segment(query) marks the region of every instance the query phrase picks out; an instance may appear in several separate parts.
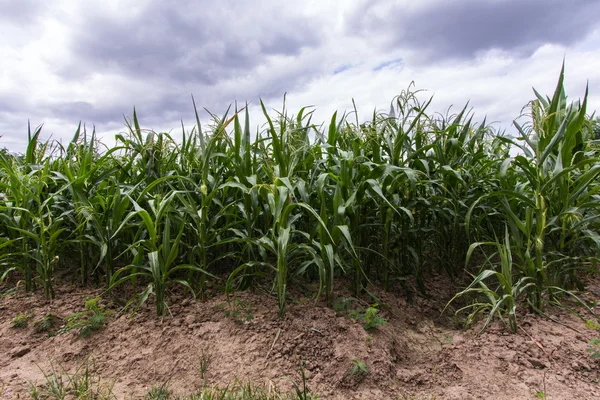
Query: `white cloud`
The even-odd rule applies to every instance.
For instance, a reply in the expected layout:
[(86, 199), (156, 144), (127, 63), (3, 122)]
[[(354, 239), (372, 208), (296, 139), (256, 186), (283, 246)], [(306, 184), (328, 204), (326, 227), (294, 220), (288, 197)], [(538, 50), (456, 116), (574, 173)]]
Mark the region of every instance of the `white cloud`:
[[(316, 105), (315, 121), (327, 121), (335, 110), (351, 110), (354, 97), (362, 117), (367, 119), (375, 107), (387, 111), (392, 98), (414, 81), (417, 89), (427, 89), (423, 96), (434, 95), (432, 111), (445, 112), (451, 104), (456, 112), (469, 100), (477, 120), (499, 121), (498, 127), (508, 127), (524, 105), (533, 98), (532, 85), (542, 93), (552, 95), (562, 60), (566, 56), (566, 91), (571, 98), (582, 98), (587, 79), (590, 87), (589, 110), (600, 109), (600, 30), (587, 29), (589, 34), (557, 40), (543, 30), (527, 31), (532, 43), (515, 44), (512, 36), (503, 43), (502, 32), (485, 32), (490, 41), (477, 41), (455, 58), (438, 48), (443, 41), (413, 43), (394, 36), (387, 37), (372, 21), (392, 24), (399, 8), (409, 15), (425, 14), (436, 17), (436, 2), (382, 2), (372, 10), (368, 2), (324, 1), (312, 0), (298, 10), (273, 1), (235, 2), (229, 7), (207, 2), (201, 5), (178, 3), (179, 7), (149, 0), (145, 2), (102, 1), (98, 2), (57, 1), (47, 8), (21, 10), (11, 5), (9, 22), (1, 24), (0, 33), (6, 39), (0, 44), (0, 146), (19, 152), (25, 149), (27, 120), (31, 119), (33, 125), (44, 123), (44, 137), (70, 140), (80, 118), (106, 136), (124, 130), (122, 114), (130, 115), (135, 104), (143, 126), (154, 129), (180, 131), (180, 119), (193, 125), (192, 93), (200, 106), (222, 115), (229, 103), (251, 101), (251, 117), (253, 125), (262, 121), (257, 99), (261, 95), (269, 108), (280, 109), (284, 92), (288, 92), (288, 105), (292, 110), (307, 105)], [(424, 62), (424, 53), (441, 55)], [(472, 1), (464, 0), (455, 7), (467, 7)], [(9, 3), (0, 1), (0, 15)], [(522, 52), (530, 44), (536, 47), (530, 53)], [(361, 24), (360, 33), (353, 24)]]

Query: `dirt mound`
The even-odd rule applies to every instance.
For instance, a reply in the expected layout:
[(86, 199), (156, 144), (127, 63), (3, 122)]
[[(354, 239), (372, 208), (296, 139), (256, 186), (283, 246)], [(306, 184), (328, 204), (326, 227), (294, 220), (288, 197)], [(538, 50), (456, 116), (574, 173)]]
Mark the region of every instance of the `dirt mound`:
[[(19, 292), (0, 298), (0, 387), (2, 398), (11, 399), (29, 392), (29, 382), (41, 382), (53, 362), (71, 370), (91, 357), (100, 376), (107, 381), (114, 381), (114, 391), (119, 398), (140, 398), (151, 388), (167, 382), (175, 394), (186, 394), (205, 384), (228, 384), (236, 379), (275, 383), (281, 389), (291, 389), (290, 379), (301, 382), (300, 365), (304, 366), (309, 388), (325, 399), (389, 399), (406, 398), (429, 399), (531, 399), (544, 393), (548, 399), (587, 399), (600, 398), (598, 361), (592, 360), (589, 342), (600, 334), (595, 327), (564, 311), (553, 310), (557, 323), (531, 315), (522, 318), (518, 335), (509, 335), (500, 325), (494, 325), (482, 335), (453, 328), (451, 320), (439, 312), (444, 303), (418, 298), (410, 305), (404, 297), (388, 293), (380, 294), (384, 305), (377, 314), (388, 322), (366, 331), (361, 320), (368, 305), (344, 297), (355, 313), (346, 315), (339, 306), (337, 311), (303, 298), (289, 305), (286, 316), (278, 319), (275, 299), (262, 294), (239, 293), (229, 302), (225, 296), (216, 296), (205, 302), (195, 302), (183, 297), (171, 299), (170, 316), (161, 321), (150, 306), (144, 306), (135, 316), (110, 314), (105, 328), (82, 338), (75, 329), (50, 336), (33, 321), (51, 312), (63, 326), (68, 316), (83, 310), (85, 301), (99, 295), (101, 291), (62, 286), (54, 302), (46, 302), (40, 296)], [(16, 315), (32, 313), (28, 327), (16, 328), (11, 321)]]

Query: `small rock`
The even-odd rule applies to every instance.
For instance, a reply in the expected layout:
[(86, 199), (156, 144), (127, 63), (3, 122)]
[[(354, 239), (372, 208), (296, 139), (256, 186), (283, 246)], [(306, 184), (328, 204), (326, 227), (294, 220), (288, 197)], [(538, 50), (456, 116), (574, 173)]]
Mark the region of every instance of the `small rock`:
[(139, 361), (143, 359), (143, 356), (139, 354), (137, 354), (132, 357), (130, 362), (133, 363), (137, 361)]
[(547, 368), (547, 364), (544, 361), (537, 358), (530, 357), (528, 360), (534, 367), (539, 368)]
[(519, 360), (519, 364), (526, 368), (532, 368), (533, 366), (529, 359), (525, 358), (520, 358)]
[(17, 358), (21, 357), (25, 355), (31, 351), (31, 348), (27, 346), (23, 346), (15, 348), (11, 354), (11, 358)]
[(586, 362), (582, 361), (578, 361), (578, 363), (580, 367), (580, 369), (585, 369), (587, 371), (591, 371), (591, 368)]

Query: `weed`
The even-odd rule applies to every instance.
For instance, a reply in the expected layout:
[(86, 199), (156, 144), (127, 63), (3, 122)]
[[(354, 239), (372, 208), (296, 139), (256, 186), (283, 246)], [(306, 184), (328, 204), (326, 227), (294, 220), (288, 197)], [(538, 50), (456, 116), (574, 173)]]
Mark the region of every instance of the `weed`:
[(210, 362), (211, 362), (211, 357), (209, 353), (208, 353), (204, 350), (202, 350), (200, 357), (199, 365), (200, 375), (203, 381), (203, 386), (207, 385), (206, 384), (206, 376)]
[(386, 325), (387, 321), (383, 318), (377, 315), (378, 311), (375, 304), (371, 307), (369, 307), (365, 310), (363, 327), (367, 330), (380, 326)]
[[(237, 324), (242, 325), (247, 322), (252, 321), (254, 318), (252, 314), (252, 309), (249, 303), (241, 300), (235, 299), (230, 304), (230, 308), (226, 309), (224, 313), (225, 317), (230, 318)], [(224, 305), (220, 308), (224, 308)]]
[(353, 359), (355, 360), (352, 360), (353, 365), (352, 366), (349, 373), (350, 376), (364, 376), (368, 374), (369, 372), (368, 366), (363, 362), (357, 359)]
[(378, 316), (378, 304), (376, 303), (365, 309), (361, 307), (354, 309), (352, 307), (353, 303), (359, 301), (355, 298), (351, 297), (340, 297), (334, 301), (333, 307), (338, 314), (348, 316), (356, 320), (361, 321), (366, 331), (376, 327), (386, 325), (387, 321), (382, 317)]
[(339, 297), (334, 301), (333, 306), (334, 310), (340, 315), (342, 315), (347, 316), (353, 309), (352, 305), (353, 303), (358, 301), (356, 298), (352, 297)]
[(535, 396), (538, 398), (543, 399), (547, 399), (546, 382), (546, 371), (544, 371), (543, 380), (543, 390), (536, 390)]
[(295, 399), (302, 400), (307, 400), (315, 398), (311, 395), (306, 383), (305, 362), (302, 362), (300, 366), (302, 381), (302, 388), (294, 381), (290, 377), (286, 377), (292, 384), (294, 388), (296, 395)]
[(589, 346), (587, 350), (590, 354), (591, 358), (594, 360), (600, 359), (600, 338), (595, 338), (588, 342)]
[(67, 397), (77, 399), (110, 400), (116, 400), (116, 396), (113, 393), (113, 384), (106, 384), (96, 374), (94, 362), (87, 358), (73, 373), (69, 373), (59, 364), (51, 363), (50, 371), (41, 370), (45, 381), (42, 385), (30, 383), (30, 395), (33, 400), (61, 400)]
[(34, 317), (35, 314), (32, 312), (28, 313), (23, 313), (18, 315), (14, 317), (11, 321), (12, 326), (16, 328), (24, 328), (28, 326), (28, 323), (30, 319)]
[(45, 332), (50, 336), (54, 336), (53, 328), (57, 326), (60, 319), (55, 314), (50, 312), (45, 315), (41, 319), (34, 321), (34, 329), (36, 333), (40, 333)]
[(586, 326), (587, 327), (594, 330), (600, 330), (600, 324), (595, 320), (587, 320), (585, 324)]
[(80, 336), (85, 337), (89, 336), (93, 332), (102, 329), (106, 323), (109, 311), (106, 311), (104, 306), (98, 304), (102, 297), (97, 297), (86, 301), (84, 311), (72, 314), (65, 318), (66, 325), (58, 331), (61, 333), (65, 333), (76, 328), (78, 331)]
[(146, 395), (145, 394), (144, 400), (168, 400), (170, 397), (170, 392), (168, 388), (168, 381), (159, 386), (157, 386), (150, 389)]

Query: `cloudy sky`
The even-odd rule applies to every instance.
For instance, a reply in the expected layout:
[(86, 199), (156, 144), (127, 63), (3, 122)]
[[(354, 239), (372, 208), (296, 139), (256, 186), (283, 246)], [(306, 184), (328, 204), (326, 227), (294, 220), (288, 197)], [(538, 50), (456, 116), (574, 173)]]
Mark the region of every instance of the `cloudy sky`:
[(193, 123), (192, 93), (198, 105), (221, 115), (232, 101), (250, 102), (254, 125), (259, 123), (258, 98), (262, 98), (270, 108), (281, 109), (283, 94), (287, 92), (288, 108), (316, 105), (316, 120), (326, 121), (335, 110), (350, 110), (353, 97), (365, 119), (374, 108), (387, 110), (393, 97), (412, 83), (434, 97), (433, 110), (444, 112), (451, 104), (458, 110), (469, 100), (477, 120), (497, 121), (497, 128), (507, 128), (532, 96), (532, 87), (551, 95), (564, 56), (566, 60), (566, 90), (571, 99), (581, 98), (589, 82), (591, 111), (600, 108), (600, 0), (341, 0), (275, 1), (93, 0), (0, 0), (0, 146), (17, 152), (25, 149), (28, 119), (34, 127), (44, 123), (43, 137), (69, 141), (80, 120), (106, 137), (124, 130), (123, 115), (130, 116), (135, 105), (143, 128), (177, 131), (182, 118), (190, 128)]

